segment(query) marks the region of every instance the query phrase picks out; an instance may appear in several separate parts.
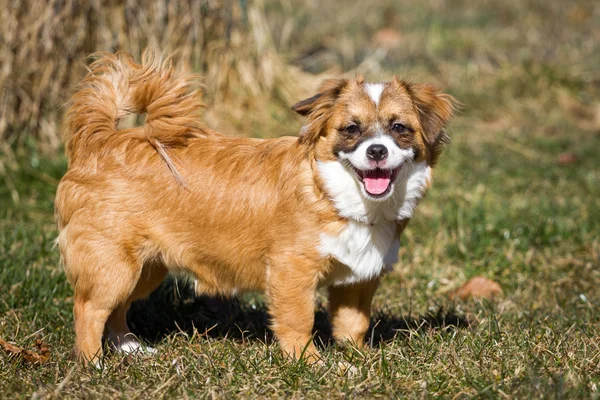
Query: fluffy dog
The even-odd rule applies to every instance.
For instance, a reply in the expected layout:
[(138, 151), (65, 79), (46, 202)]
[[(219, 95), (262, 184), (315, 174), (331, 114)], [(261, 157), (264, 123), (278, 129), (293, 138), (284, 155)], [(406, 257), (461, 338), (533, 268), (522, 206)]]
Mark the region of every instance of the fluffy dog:
[[(290, 356), (318, 360), (318, 352), (311, 340), (317, 288), (328, 286), (330, 314), (335, 340), (362, 346), (369, 323), (371, 301), (383, 272), (397, 261), (399, 237), (432, 180), (432, 170), (447, 139), (443, 129), (453, 112), (455, 100), (431, 86), (413, 84), (396, 79), (385, 83), (365, 83), (361, 78), (325, 80), (315, 96), (293, 105), (293, 109), (308, 119), (299, 136), (266, 140), (228, 137), (201, 126), (196, 113), (202, 107), (199, 92), (193, 89), (193, 78), (175, 73), (170, 63), (148, 52), (140, 65), (125, 53), (100, 55), (71, 101), (65, 119), (68, 169), (59, 186), (55, 203), (62, 263), (73, 289), (77, 355), (95, 363), (101, 358), (103, 333), (119, 350), (132, 351), (141, 348), (127, 327), (126, 314), (131, 302), (149, 295), (171, 271), (185, 271), (193, 276), (199, 293), (229, 295), (244, 291), (266, 291), (273, 330), (283, 351)], [(143, 127), (118, 130), (118, 120), (130, 113), (147, 114)]]

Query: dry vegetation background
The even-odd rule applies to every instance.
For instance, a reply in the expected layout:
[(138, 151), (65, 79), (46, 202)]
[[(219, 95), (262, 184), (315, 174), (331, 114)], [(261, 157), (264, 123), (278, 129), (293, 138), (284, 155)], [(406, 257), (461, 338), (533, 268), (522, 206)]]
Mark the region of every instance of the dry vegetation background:
[[(600, 164), (600, 7), (597, 1), (493, 0), (358, 1), (278, 0), (156, 0), (150, 1), (0, 0), (0, 340), (0, 397), (45, 397), (312, 397), (515, 397), (598, 398), (600, 387)], [(248, 296), (234, 302), (195, 297), (171, 279), (145, 302), (136, 303), (129, 318), (134, 331), (160, 349), (159, 357), (133, 362), (117, 355), (107, 358), (104, 371), (79, 370), (68, 354), (73, 341), (71, 291), (58, 264), (58, 255), (52, 244), (57, 232), (52, 213), (55, 188), (66, 167), (60, 140), (60, 116), (74, 85), (85, 74), (86, 56), (92, 52), (126, 50), (138, 56), (147, 45), (156, 45), (167, 53), (176, 50), (179, 66), (202, 74), (208, 107), (203, 117), (208, 125), (230, 134), (269, 137), (297, 134), (302, 122), (288, 107), (311, 93), (321, 78), (361, 72), (370, 80), (384, 80), (395, 74), (414, 81), (435, 83), (466, 105), (450, 127), (453, 142), (442, 156), (434, 185), (403, 238), (399, 263), (377, 294), (369, 348), (364, 352), (326, 347), (323, 366), (291, 365), (282, 360), (271, 341), (262, 297)], [(461, 300), (451, 296), (465, 281), (480, 275), (499, 283), (503, 293), (492, 301)], [(320, 297), (317, 316), (318, 339), (327, 343), (328, 328)], [(358, 367), (356, 375), (340, 374), (334, 365), (345, 359)], [(16, 358), (6, 348), (31, 350)]]
[[(565, 57), (569, 60), (569, 75), (576, 75), (579, 80), (574, 85), (590, 83), (597, 89), (592, 63), (577, 63), (592, 52), (599, 38), (597, 30), (586, 30), (598, 17), (596, 8), (579, 2), (527, 2), (521, 5), (517, 2), (494, 8), (496, 22), (512, 25), (500, 38), (489, 30), (490, 37), (467, 26), (450, 39), (439, 37), (444, 23), (434, 14), (448, 12), (454, 5), (465, 8), (463, 19), (468, 20), (470, 12), (492, 5), (490, 1), (477, 2), (470, 11), (468, 1), (431, 1), (428, 5), (430, 16), (410, 3), (383, 1), (363, 7), (356, 3), (305, 1), (188, 0), (135, 2), (131, 1), (20, 0), (5, 1), (0, 11), (0, 137), (5, 151), (25, 143), (34, 144), (45, 151), (59, 149), (61, 107), (69, 97), (74, 86), (85, 73), (86, 57), (93, 52), (126, 50), (138, 58), (145, 47), (154, 45), (168, 53), (177, 52), (176, 60), (187, 70), (200, 72), (204, 78), (210, 110), (206, 117), (208, 122), (224, 130), (264, 136), (278, 136), (263, 128), (274, 118), (289, 119), (290, 113), (282, 109), (313, 90), (320, 77), (361, 71), (377, 78), (396, 71), (411, 78), (425, 78), (446, 87), (468, 84), (481, 85), (480, 91), (507, 91), (514, 99), (532, 85), (539, 90), (549, 89), (561, 108), (588, 130), (596, 130), (600, 123), (598, 105), (567, 92), (554, 93), (553, 80), (569, 79), (561, 69), (544, 71), (530, 59), (534, 54), (545, 59)], [(493, 44), (523, 40), (528, 52), (498, 52)], [(411, 31), (410, 26), (431, 18), (427, 37)], [(578, 29), (551, 26), (559, 16)], [(477, 24), (495, 24), (491, 19)], [(483, 79), (492, 74), (495, 82)]]
[(30, 139), (45, 150), (57, 150), (61, 144), (59, 122), (62, 111), (61, 107), (69, 97), (71, 90), (86, 72), (84, 65), (85, 58), (93, 52), (126, 50), (138, 58), (146, 46), (156, 46), (168, 54), (178, 51), (176, 59), (187, 70), (201, 72), (205, 80), (209, 98), (214, 110), (223, 105), (234, 114), (233, 119), (241, 119), (238, 108), (256, 107), (262, 101), (274, 99), (288, 104), (298, 98), (300, 71), (284, 64), (274, 47), (262, 3), (249, 5), (242, 1), (216, 1), (208, 0), (134, 2), (104, 1), (23, 0), (12, 2), (8, 1), (0, 12), (1, 26), (0, 69), (0, 106), (3, 112), (0, 122), (0, 137), (10, 146), (23, 143)]

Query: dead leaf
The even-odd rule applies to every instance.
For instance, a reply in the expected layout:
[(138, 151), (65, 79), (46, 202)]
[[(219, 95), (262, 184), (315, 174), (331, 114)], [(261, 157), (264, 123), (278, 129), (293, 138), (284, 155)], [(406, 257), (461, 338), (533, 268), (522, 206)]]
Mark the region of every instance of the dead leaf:
[(43, 343), (43, 341), (38, 339), (36, 342), (37, 351), (28, 350), (18, 346), (11, 344), (7, 342), (0, 338), (0, 346), (8, 353), (10, 357), (16, 358), (23, 359), (30, 363), (35, 364), (42, 364), (48, 361), (50, 357), (50, 351), (47, 345)]
[(479, 276), (471, 279), (461, 287), (454, 292), (453, 296), (456, 296), (463, 300), (470, 298), (479, 298), (492, 299), (497, 295), (501, 295), (503, 292), (499, 284), (487, 278)]
[(582, 24), (588, 21), (593, 15), (590, 9), (579, 5), (572, 8), (566, 13), (570, 21), (575, 24)]
[(565, 152), (558, 155), (557, 163), (560, 165), (569, 165), (574, 163), (578, 161), (578, 159), (576, 155), (572, 153), (568, 152)]
[(17, 346), (16, 346), (4, 341), (3, 339), (0, 339), (0, 346), (2, 346), (8, 353), (12, 355), (16, 354), (20, 354), (23, 349)]

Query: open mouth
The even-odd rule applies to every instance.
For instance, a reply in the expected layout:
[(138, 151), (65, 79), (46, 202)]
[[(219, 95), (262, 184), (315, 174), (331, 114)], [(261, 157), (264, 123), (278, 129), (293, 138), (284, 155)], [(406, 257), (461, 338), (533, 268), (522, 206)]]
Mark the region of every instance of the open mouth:
[(392, 169), (385, 169), (377, 168), (370, 170), (361, 170), (353, 167), (363, 185), (366, 192), (371, 196), (377, 198), (384, 197), (389, 193), (401, 167), (402, 166)]

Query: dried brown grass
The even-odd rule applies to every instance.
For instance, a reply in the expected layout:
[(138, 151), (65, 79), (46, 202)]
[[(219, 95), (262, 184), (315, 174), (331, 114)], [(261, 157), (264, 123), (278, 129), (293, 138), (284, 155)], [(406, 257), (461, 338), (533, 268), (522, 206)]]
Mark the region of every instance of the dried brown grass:
[(260, 0), (245, 7), (246, 2), (206, 0), (157, 0), (140, 3), (128, 1), (94, 0), (90, 1), (74, 0), (25, 0), (6, 3), (0, 10), (0, 93), (0, 136), (4, 149), (30, 142), (46, 150), (56, 150), (60, 145), (60, 122), (63, 104), (67, 101), (73, 86), (86, 73), (84, 58), (92, 52), (123, 50), (132, 53), (138, 60), (145, 46), (155, 46), (167, 53), (178, 51), (175, 59), (185, 68), (196, 71), (203, 75), (210, 104), (215, 104), (207, 116), (211, 121), (228, 120), (234, 123), (246, 115), (239, 109), (260, 108), (261, 99), (274, 97), (282, 105), (289, 104), (299, 97), (300, 87), (297, 83), (300, 72), (289, 67), (281, 60), (274, 47)]

